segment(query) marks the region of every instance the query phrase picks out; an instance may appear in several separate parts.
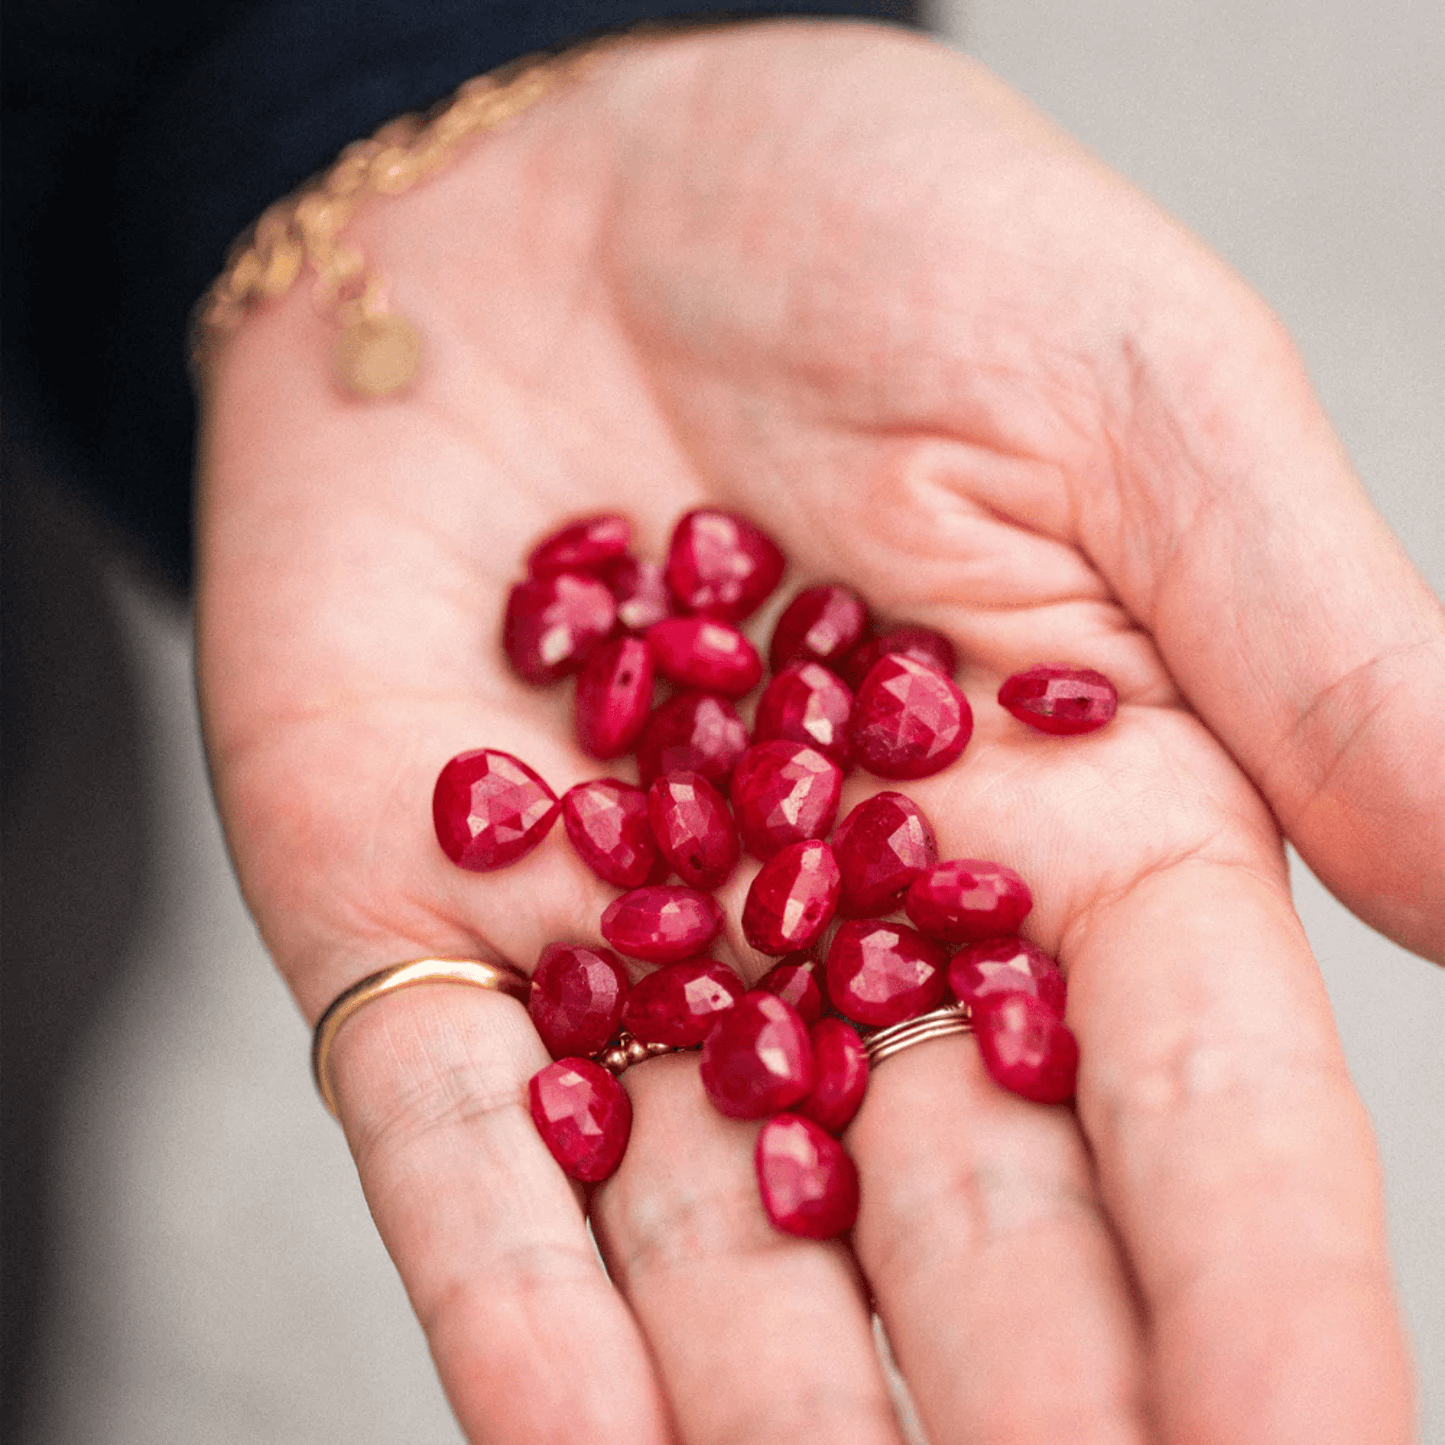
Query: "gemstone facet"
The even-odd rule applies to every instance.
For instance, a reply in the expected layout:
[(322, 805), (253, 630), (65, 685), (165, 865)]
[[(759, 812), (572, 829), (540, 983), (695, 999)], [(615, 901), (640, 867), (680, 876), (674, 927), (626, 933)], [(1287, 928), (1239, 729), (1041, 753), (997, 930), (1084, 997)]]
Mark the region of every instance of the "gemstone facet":
[(889, 631), (862, 644), (844, 660), (840, 670), (845, 682), (856, 692), (871, 669), (884, 655), (904, 655), (933, 668), (951, 679), (957, 672), (957, 654), (950, 640), (932, 629), (914, 626), (903, 626)]
[(563, 1058), (546, 1066), (529, 1080), (529, 1099), (531, 1115), (542, 1139), (564, 1172), (574, 1179), (594, 1184), (610, 1176), (620, 1164), (630, 1135), (632, 1110), (630, 1098), (614, 1076), (586, 1058)]
[(972, 713), (966, 698), (948, 676), (907, 656), (889, 653), (869, 671), (857, 694), (852, 719), (852, 736), (856, 756), (863, 766), (880, 777), (892, 779), (914, 779), (935, 774), (953, 762), (962, 752), (972, 734)]
[(1015, 933), (1032, 906), (1032, 894), (1019, 874), (1003, 865), (983, 860), (963, 859), (937, 862), (916, 877), (908, 889), (904, 905), (909, 918), (918, 929), (930, 938), (947, 943), (961, 943)]
[(755, 1148), (755, 1164), (763, 1206), (772, 1224), (781, 1231), (806, 1238), (829, 1239), (850, 1230), (856, 1220), (859, 1201), (859, 1183), (855, 1164), (840, 1144), (810, 1119), (784, 1112), (767, 1121), (760, 1131)]
[(619, 959), (608, 950), (556, 942), (544, 947), (533, 975), (528, 1009), (539, 1036), (554, 1058), (589, 1055), (605, 1047), (616, 1034), (630, 981)]
[(646, 795), (641, 789), (615, 778), (602, 778), (575, 785), (564, 794), (560, 804), (564, 826), (575, 851), (598, 878), (615, 886), (631, 890), (666, 876), (649, 822)]
[(503, 648), (514, 669), (529, 683), (543, 686), (579, 669), (594, 646), (611, 632), (615, 622), (616, 603), (609, 589), (594, 577), (579, 573), (561, 573), (550, 577), (530, 579), (513, 587), (507, 601), (503, 632)]
[(688, 771), (668, 773), (654, 781), (648, 791), (649, 819), (659, 848), (676, 873), (692, 888), (717, 889), (731, 874), (741, 854), (737, 829), (723, 796), (701, 773)]
[(811, 1119), (832, 1134), (839, 1134), (854, 1118), (865, 1095), (869, 1072), (867, 1052), (857, 1031), (842, 1019), (828, 1018), (815, 1023), (810, 1030), (814, 1061), (814, 1084), (808, 1096), (795, 1106), (795, 1112)]
[(658, 671), (670, 680), (683, 686), (738, 697), (750, 691), (762, 677), (762, 661), (751, 643), (735, 626), (704, 616), (672, 618), (659, 622), (648, 630), (647, 639), (655, 658)]
[(752, 882), (742, 911), (741, 928), (748, 943), (763, 954), (780, 955), (807, 948), (820, 936), (835, 913), (839, 891), (839, 871), (829, 844), (815, 838), (785, 846), (766, 862)]
[(723, 510), (698, 509), (683, 516), (672, 535), (666, 569), (667, 585), (683, 610), (736, 622), (750, 615), (775, 588), (784, 570), (785, 558), (770, 538), (745, 518)]
[(710, 1100), (726, 1116), (741, 1119), (761, 1118), (791, 1106), (809, 1095), (813, 1080), (813, 1055), (807, 1027), (792, 1006), (770, 992), (750, 992), (713, 1025), (703, 1041), (699, 1077)]
[(660, 963), (685, 959), (701, 953), (720, 933), (724, 920), (722, 909), (711, 895), (691, 888), (665, 885), (636, 888), (614, 900), (601, 916), (601, 932), (612, 948), (627, 956)]
[(830, 839), (841, 874), (839, 912), (848, 917), (878, 916), (893, 910), (900, 903), (911, 881), (939, 859), (935, 834), (925, 815), (911, 799), (897, 791), (883, 790), (857, 805), (841, 822)]
[(765, 861), (790, 843), (825, 836), (833, 823), (841, 791), (842, 773), (836, 764), (815, 749), (788, 740), (773, 740), (751, 746), (736, 766), (730, 788), (730, 796), (743, 844), (752, 855)]
[(454, 864), (479, 873), (502, 867), (527, 854), (543, 840), (554, 824), (561, 808), (553, 791), (537, 773), (512, 755), (497, 750), (479, 749), (460, 754), (448, 761), (439, 774), (433, 793), (433, 824), (442, 849)]
[(664, 773), (675, 771), (698, 771), (720, 789), (726, 789), (737, 763), (748, 747), (747, 730), (729, 699), (703, 692), (686, 692), (657, 707), (645, 725), (637, 746), (638, 771), (644, 788)]
[(784, 957), (755, 983), (754, 990), (774, 993), (795, 1008), (809, 1027), (817, 1023), (822, 1016), (825, 1004), (818, 968), (806, 953), (796, 953)]
[(802, 591), (789, 603), (777, 622), (769, 648), (769, 665), (774, 673), (797, 661), (817, 661), (835, 667), (857, 645), (867, 626), (867, 610), (861, 598), (848, 588), (836, 585), (821, 585)]
[(651, 708), (653, 688), (653, 665), (650, 649), (644, 640), (625, 636), (596, 648), (583, 666), (577, 680), (574, 714), (577, 739), (584, 752), (596, 759), (610, 759), (630, 751), (645, 724)]
[(1065, 977), (1055, 960), (1041, 949), (1017, 937), (1003, 937), (970, 944), (950, 958), (948, 969), (949, 986), (957, 1000), (972, 1007), (992, 996), (1007, 993), (1030, 993), (1060, 1018), (1064, 1017), (1067, 992)]
[(938, 946), (910, 927), (878, 919), (851, 920), (841, 925), (830, 946), (825, 966), (828, 995), (839, 1011), (856, 1022), (881, 1027), (906, 1020), (935, 1007), (943, 998), (946, 985), (944, 958)]
[(1117, 713), (1118, 693), (1108, 677), (1094, 670), (1057, 664), (1036, 666), (1011, 676), (999, 687), (998, 702), (1013, 716), (1040, 731), (1055, 735), (1077, 735), (1094, 731), (1106, 725)]
[(678, 1047), (691, 1047), (702, 1042), (721, 1014), (732, 1010), (745, 993), (743, 982), (734, 971), (722, 963), (702, 956), (671, 963), (641, 978), (629, 991), (622, 1013), (622, 1027), (640, 1041)]
[(807, 661), (788, 666), (771, 680), (758, 701), (753, 732), (754, 741), (780, 738), (801, 742), (825, 754), (841, 767), (847, 769), (851, 760), (850, 721), (853, 704), (852, 693), (836, 675), (819, 662)]
[(1071, 1098), (1075, 1091), (1079, 1051), (1074, 1034), (1048, 1006), (1031, 994), (1011, 992), (986, 996), (971, 1006), (972, 1021), (984, 1065), (991, 1077), (1005, 1089), (1038, 1103), (1061, 1103)]

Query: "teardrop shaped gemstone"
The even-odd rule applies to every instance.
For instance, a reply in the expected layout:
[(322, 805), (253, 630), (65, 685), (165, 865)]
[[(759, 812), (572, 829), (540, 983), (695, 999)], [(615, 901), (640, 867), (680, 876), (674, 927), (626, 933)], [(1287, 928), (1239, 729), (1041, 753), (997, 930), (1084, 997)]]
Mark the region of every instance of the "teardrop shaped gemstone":
[(491, 749), (478, 749), (457, 755), (443, 766), (432, 794), (434, 828), (441, 847), (451, 861), (471, 871), (484, 872), (506, 866), (533, 850), (546, 836), (559, 816), (560, 806), (554, 792), (536, 772), (511, 754)]
[(859, 1184), (856, 1166), (841, 1144), (810, 1119), (784, 1112), (767, 1121), (760, 1130), (755, 1149), (755, 1163), (762, 1204), (772, 1224), (782, 1232), (811, 1239), (829, 1239), (848, 1231), (856, 1221), (859, 1202)]
[(546, 1066), (529, 1080), (529, 1108), (539, 1133), (558, 1164), (569, 1177), (588, 1183), (599, 1182), (614, 1173), (625, 1153), (632, 1122), (631, 1100), (616, 1078), (596, 1063), (584, 1058), (563, 1058)]

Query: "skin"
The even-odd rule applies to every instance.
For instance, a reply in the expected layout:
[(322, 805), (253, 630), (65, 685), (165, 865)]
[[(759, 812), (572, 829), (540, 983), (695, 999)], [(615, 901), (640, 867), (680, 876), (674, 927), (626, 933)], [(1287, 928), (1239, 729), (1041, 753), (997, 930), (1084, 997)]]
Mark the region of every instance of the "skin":
[[(765, 526), (791, 559), (783, 595), (820, 580), (850, 581), (882, 616), (939, 627), (957, 643), (978, 729), (957, 765), (905, 787), (935, 823), (943, 855), (995, 858), (1029, 879), (1037, 902), (1022, 931), (1063, 962), (1082, 1059), (1076, 1108), (1027, 1105), (989, 1083), (967, 1038), (921, 1044), (881, 1066), (847, 1138), (863, 1180), (853, 1239), (817, 1245), (774, 1233), (755, 1195), (749, 1126), (712, 1111), (686, 1054), (628, 1071), (637, 1123), (620, 1173), (588, 1195), (565, 1181), (530, 1125), (524, 1082), (547, 1058), (520, 1004), (478, 989), (425, 987), (360, 1012), (332, 1055), (343, 1122), (374, 1217), (410, 1293), (456, 1413), (472, 1441), (898, 1441), (869, 1323), (873, 1300), (934, 1442), (1405, 1442), (1412, 1433), (1410, 1369), (1389, 1282), (1375, 1152), (1289, 892), (1281, 834), (1355, 912), (1427, 958), (1445, 960), (1445, 618), (1354, 480), (1286, 337), (1261, 302), (1189, 236), (978, 67), (926, 41), (862, 25), (777, 23), (628, 42), (575, 86), (472, 145), (423, 187), (367, 205), (348, 231), (428, 346), (418, 384), (400, 400), (348, 402), (326, 375), (334, 329), (300, 289), (251, 316), (213, 366), (204, 390), (198, 613), (200, 690), (217, 796), (247, 902), (308, 1019), (357, 978), (400, 959), (442, 953), (532, 964), (547, 941), (591, 938), (611, 891), (577, 861), (560, 830), (513, 868), (481, 876), (452, 867), (431, 836), (429, 793), (444, 760), (477, 745), (516, 752), (560, 791), (601, 771), (572, 742), (569, 689), (533, 690), (509, 674), (497, 643), (505, 595), (531, 545), (568, 519), (605, 509), (628, 514), (639, 554), (661, 557), (674, 519), (699, 503), (735, 508)], [(1084, 739), (1047, 739), (1012, 721), (992, 699), (1010, 671), (1061, 658), (1108, 673), (1122, 694), (1117, 721)], [(753, 863), (726, 885), (727, 957), (750, 979), (765, 970), (736, 927)], [(879, 786), (855, 773), (844, 808)], [(595, 1263), (584, 1208), (612, 1275)]]

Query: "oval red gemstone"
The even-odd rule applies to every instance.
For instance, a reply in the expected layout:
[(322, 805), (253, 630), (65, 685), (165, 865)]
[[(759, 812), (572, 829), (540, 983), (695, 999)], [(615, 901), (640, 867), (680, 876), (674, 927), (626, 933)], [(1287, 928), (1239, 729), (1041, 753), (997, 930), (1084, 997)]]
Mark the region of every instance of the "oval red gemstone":
[(1031, 890), (1017, 872), (1000, 864), (983, 860), (961, 859), (936, 863), (914, 878), (905, 898), (905, 912), (918, 929), (931, 938), (952, 944), (1015, 933), (1032, 906)]
[(813, 1082), (813, 1058), (807, 1027), (793, 1007), (769, 992), (750, 992), (713, 1025), (703, 1041), (699, 1076), (709, 1099), (727, 1117), (753, 1120), (774, 1114), (808, 1096)]
[(783, 847), (763, 865), (751, 884), (742, 913), (741, 928), (750, 946), (765, 954), (779, 955), (809, 947), (822, 933), (836, 911), (839, 888), (839, 873), (830, 845), (814, 838)]
[(649, 819), (662, 854), (687, 885), (700, 889), (717, 889), (731, 874), (741, 853), (737, 829), (723, 797), (703, 775), (689, 770), (665, 774), (652, 783), (648, 793)]
[(607, 1045), (616, 1035), (630, 981), (619, 959), (610, 951), (557, 942), (544, 947), (533, 975), (528, 1004), (530, 1016), (546, 1048), (556, 1058), (593, 1054)]
[(844, 683), (821, 663), (810, 661), (788, 666), (771, 680), (758, 701), (753, 734), (755, 741), (781, 738), (801, 742), (823, 753), (844, 769), (851, 762), (850, 723), (854, 697)]
[(646, 793), (641, 789), (617, 779), (602, 778), (575, 785), (562, 796), (561, 811), (565, 828), (573, 847), (586, 865), (602, 880), (620, 888), (636, 888), (666, 876), (666, 867), (658, 852), (648, 816)]
[(807, 1025), (812, 1026), (822, 1017), (825, 1002), (817, 967), (808, 955), (800, 953), (784, 957), (754, 984), (754, 990), (774, 993), (796, 1009)]
[(790, 843), (825, 836), (833, 823), (841, 791), (842, 774), (837, 765), (814, 748), (786, 740), (773, 740), (751, 746), (736, 766), (730, 788), (730, 796), (743, 844), (751, 854), (765, 861)]
[(867, 675), (856, 697), (852, 720), (852, 735), (856, 758), (872, 773), (890, 779), (915, 779), (939, 772), (959, 757), (971, 735), (973, 723), (970, 705), (950, 677), (907, 656), (891, 654), (881, 659)]
[(462, 753), (448, 761), (439, 774), (433, 793), (433, 823), (441, 848), (454, 863), (472, 871), (490, 871), (515, 861), (536, 847), (551, 829), (561, 809), (554, 793), (537, 773), (512, 755), (497, 750), (481, 749)]
[(762, 677), (761, 658), (746, 637), (735, 627), (708, 617), (678, 617), (658, 622), (647, 632), (647, 640), (653, 651), (658, 671), (670, 680), (684, 686), (738, 697), (751, 690)]
[(565, 572), (590, 570), (625, 554), (630, 542), (630, 524), (624, 516), (603, 513), (580, 521), (554, 532), (535, 547), (528, 558), (528, 571), (533, 578), (543, 578)]
[(943, 955), (937, 946), (912, 928), (878, 919), (847, 921), (840, 926), (830, 946), (825, 967), (828, 995), (839, 1011), (856, 1022), (881, 1027), (912, 1018), (937, 1006), (944, 996), (946, 981)]
[(1079, 1049), (1073, 1032), (1041, 1000), (1026, 993), (1002, 993), (981, 999), (969, 1009), (982, 1058), (990, 1077), (1009, 1091), (1039, 1103), (1063, 1103), (1075, 1094)]
[(652, 962), (671, 962), (700, 954), (722, 930), (724, 920), (722, 909), (710, 895), (691, 888), (674, 886), (652, 886), (634, 889), (614, 900), (602, 914), (601, 930), (608, 943), (622, 954)]
[(706, 957), (691, 958), (671, 963), (640, 979), (630, 990), (622, 1014), (622, 1027), (642, 1042), (663, 1044), (673, 1047), (691, 1047), (701, 1043), (721, 1014), (731, 1011), (746, 992), (742, 981), (730, 967)]
[(831, 840), (841, 879), (839, 913), (853, 917), (876, 916), (892, 911), (900, 902), (910, 883), (938, 859), (938, 846), (930, 822), (914, 802), (901, 792), (884, 790), (858, 804), (837, 827)]
[(651, 709), (653, 689), (653, 661), (646, 641), (626, 636), (598, 647), (588, 658), (577, 679), (574, 715), (576, 734), (583, 751), (596, 759), (610, 759), (630, 751), (640, 734)]
[(859, 1202), (859, 1185), (856, 1166), (841, 1144), (811, 1120), (785, 1113), (768, 1120), (760, 1131), (755, 1148), (755, 1164), (763, 1206), (772, 1224), (783, 1232), (811, 1239), (829, 1239), (848, 1231), (856, 1221)]
[(774, 589), (784, 571), (785, 559), (777, 547), (761, 530), (742, 517), (725, 511), (702, 509), (687, 513), (676, 526), (671, 540), (666, 568), (668, 586), (682, 609), (732, 621), (740, 620), (751, 614)]
[(885, 655), (902, 655), (935, 669), (951, 679), (957, 672), (957, 654), (952, 642), (946, 637), (932, 629), (914, 626), (903, 626), (889, 631), (862, 644), (844, 660), (840, 670), (844, 680), (856, 693), (872, 667)]
[(838, 1134), (852, 1121), (862, 1103), (869, 1075), (868, 1055), (860, 1037), (854, 1028), (842, 1020), (829, 1018), (815, 1023), (810, 1030), (814, 1061), (814, 1082), (812, 1090), (795, 1108), (795, 1112), (811, 1119), (832, 1134)]
[(663, 570), (659, 564), (629, 556), (623, 556), (599, 568), (597, 574), (614, 594), (618, 624), (630, 633), (644, 633), (652, 625), (672, 615), (672, 600), (667, 588)]
[(1002, 685), (998, 694), (998, 702), (1015, 717), (1038, 730), (1055, 735), (1074, 735), (1092, 732), (1106, 725), (1116, 715), (1118, 698), (1114, 684), (1103, 674), (1094, 670), (1061, 665), (1040, 665), (1010, 676)]
[(566, 1174), (579, 1181), (595, 1183), (607, 1178), (616, 1170), (626, 1150), (632, 1122), (631, 1100), (614, 1075), (586, 1058), (564, 1058), (547, 1065), (529, 1080), (529, 1099), (532, 1118), (546, 1146)]
[(638, 773), (645, 787), (658, 777), (673, 771), (698, 771), (721, 790), (727, 788), (736, 765), (748, 746), (747, 730), (730, 700), (703, 692), (685, 692), (656, 709), (646, 723), (637, 746)]
[(797, 661), (816, 661), (835, 666), (857, 645), (867, 627), (867, 612), (863, 601), (850, 589), (836, 585), (821, 585), (801, 591), (788, 605), (778, 620), (769, 646), (769, 664), (774, 673)]
[(1065, 1012), (1067, 990), (1065, 977), (1055, 960), (1041, 949), (1017, 937), (1003, 937), (972, 943), (953, 956), (948, 967), (949, 986), (957, 999), (971, 1008), (986, 998), (1005, 993), (1024, 993), (1033, 995), (1061, 1019)]
[(595, 577), (577, 573), (561, 573), (551, 577), (530, 579), (514, 586), (509, 594), (504, 621), (503, 646), (511, 665), (527, 682), (540, 685), (550, 683), (580, 668), (594, 646), (611, 632), (615, 622), (615, 602), (609, 589)]

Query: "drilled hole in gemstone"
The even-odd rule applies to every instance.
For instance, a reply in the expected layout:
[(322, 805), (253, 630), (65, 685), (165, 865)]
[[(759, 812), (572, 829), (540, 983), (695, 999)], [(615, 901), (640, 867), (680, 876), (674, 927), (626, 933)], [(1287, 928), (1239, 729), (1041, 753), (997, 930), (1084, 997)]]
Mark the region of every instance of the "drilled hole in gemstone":
[(1037, 666), (1011, 676), (1002, 684), (998, 694), (998, 702), (1015, 717), (1037, 730), (1054, 735), (1078, 735), (1096, 731), (1113, 719), (1117, 710), (1117, 691), (1108, 677), (1097, 671), (1060, 664)]
[(650, 650), (643, 639), (623, 637), (598, 647), (590, 656), (578, 676), (574, 709), (576, 734), (582, 750), (597, 759), (610, 759), (628, 752), (639, 737), (650, 713), (653, 691), (653, 666)]

